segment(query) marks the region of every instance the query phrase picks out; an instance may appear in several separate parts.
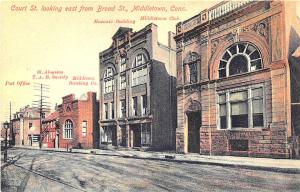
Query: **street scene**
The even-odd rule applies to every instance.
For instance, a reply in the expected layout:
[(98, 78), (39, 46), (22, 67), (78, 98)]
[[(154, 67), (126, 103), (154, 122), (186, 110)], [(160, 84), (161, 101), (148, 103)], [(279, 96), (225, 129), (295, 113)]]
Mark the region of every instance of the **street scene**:
[(2, 191), (108, 191), (296, 191), (300, 191), (300, 174), (279, 173), (267, 171), (209, 165), (184, 163), (144, 159), (125, 158), (117, 156), (109, 155), (77, 154), (73, 153), (20, 149), (17, 148), (9, 150), (9, 158), (10, 163), (1, 170), (2, 183)]
[(0, 1), (0, 75), (1, 191), (13, 192), (108, 191), (281, 191), (300, 191), (300, 1), (271, 0), (267, 1), (244, 0), (212, 1), (163, 1), (159, 2), (135, 1)]

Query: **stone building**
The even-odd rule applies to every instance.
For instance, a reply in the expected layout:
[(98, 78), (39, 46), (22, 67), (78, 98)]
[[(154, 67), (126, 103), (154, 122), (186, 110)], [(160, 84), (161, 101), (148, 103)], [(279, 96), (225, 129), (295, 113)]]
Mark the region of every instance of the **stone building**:
[(157, 26), (154, 24), (149, 24), (144, 28), (134, 33), (131, 28), (120, 27), (112, 38), (113, 44), (107, 49), (99, 53), (100, 67), (100, 141), (102, 147), (121, 147), (138, 148), (158, 150), (166, 150), (175, 149), (176, 109), (176, 81), (175, 42), (173, 38), (173, 33), (169, 32), (169, 45), (166, 46), (158, 42), (158, 37)]
[[(15, 145), (16, 145), (39, 146), (40, 134), (40, 112), (38, 108), (27, 105), (28, 106), (26, 106), (22, 108), (14, 114), (14, 118), (12, 120), (13, 131), (15, 141)], [(43, 112), (42, 117), (43, 118), (48, 114), (44, 113)]]
[(58, 144), (59, 148), (98, 148), (99, 144), (99, 134), (98, 136), (99, 129), (98, 125), (99, 109), (99, 103), (96, 98), (96, 93), (92, 92), (87, 92), (87, 94), (83, 94), (79, 99), (75, 99), (75, 95), (71, 94), (63, 97), (63, 103), (57, 106), (58, 114), (58, 124), (59, 128), (58, 134), (59, 142)]
[(49, 148), (58, 148), (59, 146), (59, 125), (58, 121), (59, 119), (59, 115), (58, 111), (54, 111), (54, 112), (47, 116), (42, 122), (42, 131), (41, 135), (42, 143), (42, 147)]
[(299, 132), (300, 128), (299, 115), (299, 80), (300, 76), (299, 63), (299, 57), (293, 57), (292, 55), (300, 44), (299, 33), (300, 22), (296, 15), (295, 7), (292, 2), (274, 1), (225, 1), (203, 11), (193, 17), (176, 25), (177, 83), (177, 102), (178, 126), (176, 132), (176, 144), (177, 152), (194, 152), (204, 154), (239, 155), (269, 157), (280, 157), (287, 158), (299, 152)]

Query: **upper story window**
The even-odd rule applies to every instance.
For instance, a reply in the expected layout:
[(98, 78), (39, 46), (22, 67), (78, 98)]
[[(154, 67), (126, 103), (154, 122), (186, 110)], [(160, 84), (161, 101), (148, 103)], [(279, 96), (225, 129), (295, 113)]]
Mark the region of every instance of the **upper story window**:
[(185, 78), (185, 82), (188, 83), (196, 83), (198, 80), (198, 75), (197, 68), (200, 58), (197, 53), (189, 53), (187, 57), (184, 60), (184, 64)]
[(104, 93), (109, 93), (114, 91), (114, 73), (112, 68), (110, 67), (111, 68), (107, 68), (104, 74)]
[(219, 78), (226, 77), (234, 75), (253, 71), (257, 70), (262, 69), (262, 60), (261, 55), (258, 49), (253, 45), (249, 43), (240, 43), (232, 45), (228, 48), (227, 48), (220, 61), (219, 68)]
[(247, 128), (264, 127), (264, 105), (263, 86), (258, 86), (256, 87), (251, 87), (237, 90), (222, 92), (224, 93), (219, 94), (218, 100), (219, 100), (218, 104), (219, 108), (219, 128), (222, 129)]
[(138, 114), (138, 106), (137, 97), (133, 97), (132, 100), (132, 114), (133, 116), (137, 116)]
[(125, 118), (126, 116), (126, 100), (124, 99), (120, 101), (120, 118)]
[(144, 54), (140, 53), (141, 54), (138, 54), (135, 58), (133, 62), (133, 67), (136, 67), (142, 65), (146, 63), (146, 60)]
[(87, 121), (82, 121), (82, 137), (86, 137), (87, 131)]
[(120, 77), (120, 90), (127, 88), (126, 87), (126, 74), (122, 75)]
[(132, 86), (134, 86), (146, 83), (147, 81), (147, 69), (148, 68), (144, 67), (133, 71), (132, 74)]
[(114, 107), (114, 102), (111, 102), (111, 119), (114, 119), (115, 118)]
[(141, 106), (142, 109), (142, 115), (146, 115), (147, 113), (147, 95), (142, 95), (141, 97), (142, 101), (142, 103), (141, 101), (142, 107)]
[(63, 133), (63, 138), (66, 139), (72, 139), (72, 134), (73, 124), (71, 120), (66, 120), (65, 123)]
[[(133, 68), (132, 73), (132, 86), (134, 86), (146, 83), (147, 79), (147, 66), (145, 65), (146, 63), (146, 58), (144, 54), (140, 53), (135, 58), (132, 65)], [(139, 67), (140, 66), (142, 67)]]
[(105, 103), (104, 106), (104, 118), (107, 119), (108, 119), (108, 103)]
[(120, 72), (122, 72), (126, 70), (126, 58), (124, 57), (122, 58), (120, 58)]

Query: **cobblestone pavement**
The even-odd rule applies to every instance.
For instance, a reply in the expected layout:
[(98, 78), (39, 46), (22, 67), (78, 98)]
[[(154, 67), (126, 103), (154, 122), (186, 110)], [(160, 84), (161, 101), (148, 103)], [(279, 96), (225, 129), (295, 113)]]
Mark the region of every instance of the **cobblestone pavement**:
[(165, 191), (300, 191), (300, 174), (277, 173), (273, 172), (216, 166), (151, 160), (126, 158), (113, 156), (106, 156), (87, 154), (79, 154), (19, 149), (10, 149), (9, 154), (10, 162), (6, 165), (2, 165), (1, 176), (1, 183), (2, 191), (51, 191), (55, 192), (64, 191)]

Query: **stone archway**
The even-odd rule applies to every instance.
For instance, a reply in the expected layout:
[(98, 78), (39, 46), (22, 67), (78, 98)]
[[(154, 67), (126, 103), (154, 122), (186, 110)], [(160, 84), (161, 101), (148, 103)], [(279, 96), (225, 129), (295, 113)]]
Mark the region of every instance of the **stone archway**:
[(200, 102), (195, 100), (189, 99), (187, 104), (185, 113), (187, 118), (187, 152), (198, 153), (200, 152), (200, 128), (202, 124), (201, 109), (201, 104)]

